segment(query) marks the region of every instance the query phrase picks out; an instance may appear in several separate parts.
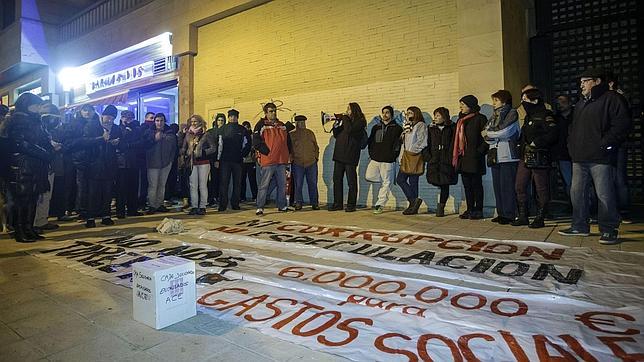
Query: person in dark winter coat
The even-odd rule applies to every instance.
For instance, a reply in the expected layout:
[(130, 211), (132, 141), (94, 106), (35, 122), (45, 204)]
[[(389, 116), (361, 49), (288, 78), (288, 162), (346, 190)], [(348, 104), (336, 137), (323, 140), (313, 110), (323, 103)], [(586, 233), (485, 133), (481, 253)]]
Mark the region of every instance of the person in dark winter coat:
[(139, 176), (139, 171), (142, 161), (142, 157), (146, 144), (143, 134), (142, 129), (133, 112), (125, 110), (121, 112), (120, 123), (121, 136), (116, 149), (118, 169), (116, 181), (117, 192), (116, 195), (116, 214), (118, 218), (125, 218), (126, 216), (140, 216), (143, 214), (138, 211), (139, 205), (138, 198)]
[(534, 183), (538, 199), (537, 214), (533, 221), (528, 225), (532, 228), (539, 228), (544, 226), (545, 213), (550, 197), (549, 182), (552, 163), (551, 148), (556, 144), (559, 131), (553, 113), (545, 107), (540, 91), (536, 89), (531, 89), (524, 92), (522, 96), (522, 105), (526, 112), (526, 117), (523, 124), (519, 141), (519, 154), (521, 158), (518, 165), (516, 181), (516, 190), (518, 205), (518, 215), (511, 225), (519, 226), (528, 224), (528, 198), (527, 189), (530, 182)]
[[(244, 157), (242, 168), (241, 202), (246, 201), (246, 181), (247, 179), (250, 186), (252, 200), (255, 200), (257, 198), (258, 188), (256, 176), (256, 152), (251, 146), (251, 150), (248, 155)], [(252, 130), (250, 122), (246, 121), (245, 120), (242, 124), (246, 129), (249, 137), (252, 137)]]
[(568, 147), (573, 164), (573, 177), (571, 191), (571, 199), (573, 207), (573, 221), (571, 227), (558, 232), (563, 235), (570, 236), (574, 235), (589, 236), (588, 218), (589, 214), (588, 201), (589, 184), (593, 182), (599, 203), (598, 217), (599, 229), (601, 233), (600, 244), (616, 244), (620, 242), (618, 238), (618, 229), (620, 222), (615, 185), (615, 175), (619, 148), (626, 139), (631, 125), (630, 113), (623, 97), (616, 92), (609, 90), (604, 70), (591, 68), (584, 72), (580, 78), (582, 98), (576, 104), (569, 136)]
[(66, 148), (70, 155), (71, 160), (76, 178), (76, 194), (75, 207), (81, 220), (86, 220), (88, 211), (89, 191), (88, 179), (89, 180), (87, 168), (89, 162), (88, 158), (88, 154), (85, 149), (81, 144), (83, 137), (83, 133), (88, 122), (100, 123), (100, 119), (93, 106), (89, 105), (83, 105), (73, 118), (68, 127)]
[(381, 111), (382, 115), (378, 123), (372, 127), (368, 140), (368, 148), (370, 160), (365, 173), (365, 179), (370, 182), (381, 183), (376, 204), (373, 210), (374, 214), (381, 214), (387, 202), (391, 186), (394, 182), (396, 174), (396, 163), (400, 152), (402, 128), (393, 118), (395, 113), (392, 106), (384, 106)]
[[(215, 153), (210, 160), (210, 177), (208, 185), (208, 207), (213, 207), (218, 206), (218, 201), (221, 170), (218, 166), (216, 158), (217, 154)], [(206, 131), (209, 135), (208, 136), (217, 140), (218, 143), (220, 130), (226, 123), (226, 115), (223, 113), (218, 113), (212, 123), (212, 127)]]
[(228, 123), (221, 128), (219, 132), (217, 161), (220, 171), (220, 182), (218, 211), (225, 211), (228, 205), (228, 193), (231, 175), (232, 177), (232, 187), (233, 191), (230, 200), (231, 206), (233, 210), (240, 210), (241, 176), (243, 158), (250, 152), (251, 144), (251, 140), (245, 128), (238, 123), (239, 112), (234, 109), (228, 110)]
[(566, 194), (570, 197), (570, 190), (572, 178), (572, 164), (567, 145), (570, 125), (572, 124), (572, 120), (574, 109), (569, 96), (565, 95), (557, 97), (558, 105), (555, 117), (558, 125), (559, 133), (557, 144), (552, 149), (553, 161), (557, 162), (560, 175), (565, 187)]
[(114, 224), (111, 218), (112, 187), (118, 169), (117, 164), (116, 149), (120, 141), (121, 133), (121, 128), (113, 123), (118, 114), (118, 110), (113, 105), (109, 105), (102, 111), (100, 124), (90, 119), (85, 127), (82, 142), (88, 157), (87, 171), (89, 180), (89, 211), (86, 223), (87, 228), (96, 227), (95, 219), (101, 218), (101, 223), (108, 226)]
[(449, 196), (449, 186), (457, 183), (457, 174), (452, 162), (453, 145), (455, 130), (455, 124), (451, 121), (448, 108), (440, 107), (433, 111), (434, 117), (433, 121), (428, 128), (428, 146), (426, 150), (429, 153), (427, 171), (426, 176), (428, 183), (440, 188), (440, 193), (439, 202), (437, 206), (436, 216), (441, 217), (445, 216), (444, 209)]
[(49, 164), (53, 157), (52, 147), (40, 119), (40, 107), (43, 102), (41, 98), (30, 93), (23, 93), (15, 102), (15, 108), (5, 122), (3, 136), (7, 138), (8, 146), (10, 152), (6, 155), (8, 168), (5, 179), (8, 193), (12, 225), (14, 230), (14, 237), (17, 242), (33, 242), (44, 237), (36, 233), (33, 226), (36, 212), (37, 197), (50, 189), (47, 175)]
[(358, 189), (356, 168), (359, 162), (361, 147), (361, 140), (366, 134), (366, 119), (358, 103), (353, 102), (348, 105), (346, 113), (335, 122), (332, 132), (336, 140), (333, 153), (334, 168), (333, 173), (333, 204), (329, 207), (329, 211), (337, 211), (343, 209), (343, 180), (345, 173), (348, 181), (348, 195), (345, 212), (352, 212), (356, 210), (357, 193)]
[(465, 192), (465, 196), (468, 209), (458, 217), (462, 219), (483, 219), (483, 201), (484, 197), (482, 181), (482, 176), (486, 173), (485, 156), (488, 150), (488, 146), (481, 134), (487, 124), (487, 120), (485, 116), (479, 113), (480, 109), (477, 98), (472, 95), (467, 95), (460, 99), (460, 112), (456, 127), (453, 153), (452, 158), (452, 164), (461, 175), (461, 178)]
[(177, 155), (177, 137), (175, 132), (166, 123), (166, 116), (162, 113), (155, 114), (155, 129), (147, 130), (145, 137), (147, 142), (153, 146), (147, 148), (146, 157), (146, 163), (148, 170), (148, 207), (147, 214), (153, 214), (156, 212), (166, 212), (169, 210), (163, 205), (165, 196), (165, 187), (170, 170), (174, 160)]
[(491, 169), (497, 215), (492, 221), (505, 225), (511, 223), (516, 217), (516, 200), (515, 189), (518, 158), (516, 147), (520, 132), (517, 110), (512, 109), (512, 97), (510, 92), (506, 90), (500, 90), (491, 95), (494, 112), (488, 123), (484, 132), (484, 138), (490, 147), (487, 157), (488, 165)]

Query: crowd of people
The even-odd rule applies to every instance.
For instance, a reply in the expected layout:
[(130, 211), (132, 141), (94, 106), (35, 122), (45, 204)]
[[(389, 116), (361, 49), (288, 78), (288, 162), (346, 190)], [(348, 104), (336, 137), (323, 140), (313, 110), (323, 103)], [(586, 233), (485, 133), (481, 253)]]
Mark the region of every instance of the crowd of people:
[[(263, 104), (264, 116), (252, 127), (248, 120), (240, 124), (238, 110), (217, 114), (210, 129), (203, 117), (195, 113), (182, 125), (170, 124), (163, 113), (148, 113), (141, 123), (130, 110), (120, 110), (120, 124), (115, 124), (119, 111), (113, 104), (104, 108), (100, 116), (91, 105), (83, 105), (69, 122), (63, 122), (58, 108), (27, 92), (17, 99), (12, 110), (2, 108), (0, 136), (3, 157), (0, 176), (6, 220), (17, 242), (32, 242), (42, 238), (42, 232), (59, 227), (46, 218), (54, 215), (60, 222), (80, 218), (89, 229), (97, 224), (112, 225), (112, 199), (119, 219), (169, 211), (163, 202), (168, 199), (184, 200), (189, 215), (205, 215), (207, 207), (240, 209), (240, 202), (247, 200), (247, 179), (257, 215), (263, 215), (268, 196), (274, 191), (278, 211), (286, 211), (291, 203), (297, 211), (304, 206), (303, 188), (306, 183), (311, 209), (319, 211), (318, 178), (319, 147), (314, 132), (306, 128), (306, 117), (300, 114), (286, 124), (278, 119), (276, 104)], [(332, 131), (334, 137), (332, 199), (327, 210), (355, 212), (358, 189), (357, 168), (363, 148), (369, 156), (365, 180), (381, 184), (372, 213), (382, 214), (393, 185), (399, 185), (409, 204), (402, 214), (417, 214), (423, 202), (419, 197), (419, 179), (424, 174), (428, 183), (441, 189), (435, 216), (443, 217), (450, 189), (461, 177), (467, 209), (458, 216), (462, 219), (483, 219), (483, 176), (490, 168), (496, 204), (495, 223), (543, 228), (550, 200), (551, 174), (558, 170), (572, 205), (572, 226), (558, 231), (563, 235), (588, 236), (592, 209), (596, 209), (602, 244), (618, 244), (618, 228), (629, 205), (625, 182), (624, 142), (630, 129), (631, 119), (626, 98), (621, 94), (615, 77), (600, 69), (590, 68), (580, 76), (581, 99), (573, 106), (568, 96), (559, 96), (556, 110), (544, 101), (542, 92), (530, 84), (524, 88), (517, 108), (509, 91), (499, 90), (490, 96), (494, 111), (489, 119), (480, 112), (479, 100), (472, 94), (459, 99), (459, 112), (454, 122), (447, 107), (436, 107), (429, 125), (420, 108), (412, 105), (403, 112), (403, 122), (396, 122), (393, 106), (385, 106), (368, 134), (366, 118), (358, 103), (349, 103), (344, 113), (335, 115)], [(530, 221), (530, 200), (536, 199), (536, 213)], [(349, 187), (345, 199), (343, 187), (345, 176)]]

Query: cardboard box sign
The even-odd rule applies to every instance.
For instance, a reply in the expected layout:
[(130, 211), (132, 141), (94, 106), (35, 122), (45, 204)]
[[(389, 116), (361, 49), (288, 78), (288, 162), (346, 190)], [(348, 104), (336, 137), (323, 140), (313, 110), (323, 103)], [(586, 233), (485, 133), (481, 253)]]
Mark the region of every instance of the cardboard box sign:
[(196, 299), (195, 262), (178, 257), (169, 256), (133, 264), (132, 282), (133, 298), (133, 319), (156, 329), (160, 329), (196, 315)]

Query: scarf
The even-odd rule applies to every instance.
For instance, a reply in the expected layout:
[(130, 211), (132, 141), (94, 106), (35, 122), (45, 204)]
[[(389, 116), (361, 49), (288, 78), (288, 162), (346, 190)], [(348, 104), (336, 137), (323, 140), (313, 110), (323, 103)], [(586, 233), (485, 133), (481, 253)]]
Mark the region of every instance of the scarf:
[(190, 126), (188, 132), (195, 135), (199, 135), (203, 133), (203, 127), (198, 127)]
[(464, 135), (464, 127), (465, 121), (475, 116), (478, 113), (470, 113), (457, 121), (454, 143), (452, 159), (452, 165), (457, 168), (458, 160), (459, 156), (463, 155), (467, 146), (466, 139)]

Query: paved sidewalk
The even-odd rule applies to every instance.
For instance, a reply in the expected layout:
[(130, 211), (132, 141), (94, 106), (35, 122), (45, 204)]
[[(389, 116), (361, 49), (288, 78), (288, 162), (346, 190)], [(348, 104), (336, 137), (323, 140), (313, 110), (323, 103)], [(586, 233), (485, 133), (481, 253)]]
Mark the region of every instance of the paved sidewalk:
[[(195, 317), (162, 330), (156, 331), (131, 319), (132, 295), (131, 289), (115, 285), (80, 273), (74, 270), (27, 254), (28, 250), (37, 250), (43, 243), (19, 244), (2, 235), (0, 239), (0, 341), (0, 361), (120, 361), (308, 361), (344, 360), (340, 357), (316, 351), (264, 335), (252, 329), (239, 327), (200, 313)], [(566, 223), (548, 222), (548, 226), (537, 230), (493, 224), (488, 219), (475, 221), (461, 220), (454, 215), (439, 219), (429, 214), (404, 216), (395, 211), (387, 211), (380, 215), (373, 215), (370, 210), (363, 209), (353, 213), (305, 210), (278, 214), (275, 209), (266, 209), (265, 219), (323, 224), (357, 226), (364, 228), (402, 230), (464, 236), (503, 239), (547, 241), (572, 246), (583, 246), (595, 249), (644, 252), (644, 225), (640, 223), (621, 226), (622, 245), (603, 246), (598, 243), (598, 234), (585, 238), (560, 236), (555, 231)], [(116, 225), (88, 230), (81, 224), (74, 222), (62, 223), (59, 230), (47, 234), (47, 239), (54, 242), (78, 238), (106, 235), (117, 231), (135, 234), (148, 233), (165, 217), (198, 220), (181, 213), (168, 213), (116, 221)], [(247, 203), (242, 211), (219, 213), (212, 211), (201, 220), (233, 221), (240, 218), (255, 218), (253, 206)], [(258, 250), (249, 245), (240, 245), (239, 250)], [(220, 244), (201, 239), (197, 241), (215, 246)], [(371, 269), (351, 264), (352, 268)], [(307, 257), (293, 257), (305, 262)]]

